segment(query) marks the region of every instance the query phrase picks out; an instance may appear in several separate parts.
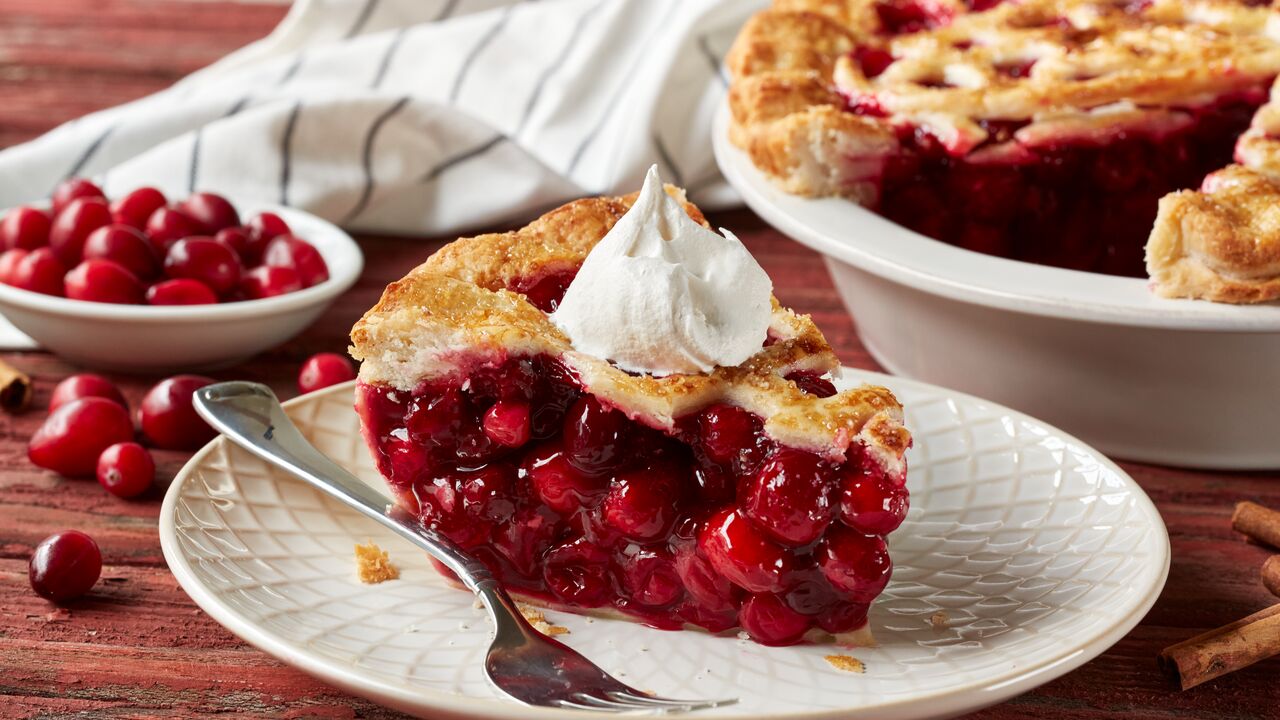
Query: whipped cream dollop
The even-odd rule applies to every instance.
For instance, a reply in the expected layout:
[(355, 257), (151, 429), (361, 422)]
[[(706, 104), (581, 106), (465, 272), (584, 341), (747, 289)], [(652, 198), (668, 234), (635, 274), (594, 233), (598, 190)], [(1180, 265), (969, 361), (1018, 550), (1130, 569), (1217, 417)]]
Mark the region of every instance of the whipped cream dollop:
[(762, 348), (771, 319), (771, 280), (738, 239), (725, 229), (723, 237), (691, 219), (677, 200), (666, 193), (655, 166), (650, 168), (635, 204), (591, 251), (551, 319), (570, 338), (575, 350), (611, 361), (623, 370), (658, 375), (705, 373), (717, 366), (738, 366)]

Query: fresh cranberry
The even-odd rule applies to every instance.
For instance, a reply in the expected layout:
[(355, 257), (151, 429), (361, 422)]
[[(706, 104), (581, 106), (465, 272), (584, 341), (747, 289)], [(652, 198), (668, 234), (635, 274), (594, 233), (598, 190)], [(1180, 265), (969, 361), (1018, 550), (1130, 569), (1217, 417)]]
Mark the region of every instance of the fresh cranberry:
[(808, 394), (821, 398), (827, 398), (835, 395), (837, 391), (832, 382), (815, 372), (803, 371), (798, 371), (787, 375), (786, 379), (792, 382), (800, 389)]
[(265, 246), (267, 242), (281, 235), (291, 234), (291, 230), (287, 223), (275, 213), (263, 212), (254, 216), (246, 226), (254, 238)]
[(565, 447), (565, 456), (573, 466), (588, 474), (599, 475), (607, 473), (621, 464), (628, 422), (622, 413), (614, 409), (604, 407), (592, 396), (584, 395), (575, 402), (565, 417), (563, 436)]
[(89, 373), (82, 373), (67, 377), (56, 385), (50, 397), (48, 410), (51, 414), (61, 406), (75, 400), (86, 397), (100, 397), (114, 402), (127, 410), (128, 405), (123, 395), (116, 386), (103, 376)]
[(144, 298), (144, 286), (135, 275), (121, 265), (110, 260), (98, 259), (90, 259), (82, 262), (66, 274), (64, 281), (66, 297), (76, 300), (122, 304), (140, 304)]
[(505, 447), (519, 447), (528, 442), (531, 436), (531, 417), (529, 404), (516, 400), (501, 400), (490, 407), (483, 416), (483, 431), (494, 442)]
[(82, 258), (84, 245), (87, 238), (94, 230), (111, 223), (111, 214), (105, 201), (97, 197), (83, 197), (72, 200), (61, 212), (56, 215), (49, 232), (49, 246), (61, 262), (68, 267), (76, 265)]
[(167, 449), (194, 449), (215, 437), (217, 433), (197, 415), (193, 406), (193, 393), (215, 381), (209, 378), (195, 375), (178, 375), (162, 381), (150, 389), (143, 398), (139, 408), (139, 421), (142, 433), (156, 447)]
[(869, 535), (837, 525), (828, 532), (818, 546), (818, 564), (824, 575), (831, 584), (848, 595), (854, 602), (870, 603), (884, 590), (890, 578), (892, 565), (885, 542), (882, 537)]
[(243, 274), (240, 285), (240, 289), (246, 299), (252, 300), (278, 296), (302, 290), (304, 286), (298, 273), (292, 268), (269, 267), (264, 265), (260, 265), (249, 270)]
[(688, 484), (675, 465), (657, 464), (644, 469), (632, 471), (615, 478), (602, 504), (603, 516), (608, 525), (630, 539), (643, 542), (660, 539), (668, 534), (676, 518), (678, 505)]
[(151, 187), (142, 187), (130, 192), (111, 203), (110, 208), (114, 223), (125, 225), (141, 231), (146, 228), (150, 217), (160, 208), (167, 204), (167, 198), (158, 190)]
[(786, 549), (776, 544), (741, 515), (729, 508), (712, 516), (699, 534), (698, 543), (699, 550), (715, 570), (740, 587), (751, 592), (778, 592), (784, 590), (793, 570), (794, 558)]
[(242, 270), (239, 260), (234, 251), (210, 238), (196, 236), (175, 241), (169, 248), (164, 260), (165, 273), (173, 279), (186, 278), (198, 280), (220, 295), (225, 295), (239, 286)]
[(29, 250), (14, 248), (0, 253), (0, 283), (12, 285), (12, 281), (16, 267), (30, 252)]
[(193, 305), (214, 304), (218, 303), (218, 297), (208, 286), (197, 280), (186, 278), (181, 278), (162, 281), (154, 284), (147, 288), (145, 296), (146, 302), (151, 305), (169, 306), (174, 305)]
[(29, 207), (18, 207), (8, 212), (0, 222), (0, 249), (22, 249), (31, 250), (48, 244), (51, 225), (50, 216), (44, 211)]
[(728, 465), (738, 458), (741, 452), (754, 446), (757, 438), (762, 431), (762, 425), (756, 417), (741, 408), (723, 404), (710, 407), (699, 416), (700, 437), (704, 451), (710, 459), (718, 463)]
[(355, 379), (356, 375), (356, 368), (346, 356), (335, 353), (318, 353), (308, 358), (303, 364), (299, 374), (297, 382), (300, 392), (307, 393)]
[(547, 274), (539, 277), (531, 283), (523, 279), (512, 284), (512, 290), (525, 296), (536, 307), (546, 313), (550, 313), (557, 309), (566, 292), (576, 275), (576, 270), (571, 270)]
[(99, 455), (110, 445), (131, 440), (133, 436), (133, 425), (126, 410), (118, 403), (102, 397), (83, 397), (62, 405), (50, 414), (28, 443), (28, 456), (33, 464), (66, 476), (88, 476), (94, 473)]
[(267, 266), (292, 268), (297, 272), (305, 287), (311, 287), (328, 279), (329, 275), (326, 263), (317, 249), (309, 243), (292, 235), (281, 235), (271, 240), (264, 250), (262, 262)]
[(788, 448), (780, 448), (766, 462), (748, 484), (742, 506), (742, 513), (775, 540), (786, 545), (801, 546), (813, 542), (826, 530), (835, 512), (831, 497), (833, 483), (832, 469), (815, 454)]
[(96, 583), (100, 576), (102, 565), (101, 553), (95, 541), (85, 533), (69, 530), (45, 538), (36, 548), (29, 562), (29, 581), (32, 588), (39, 595), (56, 603), (69, 601), (87, 593)]
[(528, 454), (522, 468), (538, 498), (551, 509), (563, 516), (569, 516), (584, 504), (584, 499), (597, 497), (604, 492), (600, 482), (576, 469), (566, 458), (564, 454), (557, 445), (545, 445)]
[(583, 538), (579, 538), (553, 548), (544, 557), (544, 581), (557, 598), (577, 606), (592, 607), (607, 603), (611, 591), (608, 572), (609, 558), (607, 552)]
[(182, 211), (171, 207), (161, 207), (154, 211), (147, 222), (145, 231), (159, 255), (166, 255), (171, 245), (183, 238), (200, 235), (202, 229), (200, 223)]
[(58, 185), (53, 192), (51, 200), (52, 209), (55, 216), (59, 214), (75, 200), (80, 198), (105, 199), (105, 194), (97, 185), (87, 179), (79, 178), (69, 178)]
[(811, 624), (809, 619), (793, 610), (778, 596), (772, 593), (756, 593), (748, 597), (741, 607), (739, 618), (742, 628), (758, 643), (769, 646), (779, 646), (795, 644), (801, 640)]
[(87, 237), (83, 249), (83, 259), (102, 259), (114, 261), (128, 270), (138, 278), (145, 280), (153, 277), (159, 272), (159, 261), (151, 244), (141, 232), (127, 225), (113, 224), (96, 229)]
[(178, 204), (178, 208), (203, 226), (204, 232), (212, 234), (224, 229), (240, 225), (239, 216), (233, 205), (222, 196), (207, 192), (196, 192)]
[(244, 267), (256, 265), (260, 262), (263, 244), (256, 241), (246, 228), (240, 227), (230, 227), (218, 231), (214, 236), (214, 240), (232, 249), (240, 259)]
[(63, 279), (67, 270), (49, 247), (43, 247), (32, 251), (15, 262), (8, 278), (8, 283), (17, 288), (49, 295), (60, 296), (64, 295), (64, 286)]
[(684, 597), (684, 588), (670, 554), (664, 550), (628, 545), (620, 555), (615, 558), (614, 573), (632, 602), (647, 607), (666, 607)]
[(97, 462), (97, 479), (101, 486), (113, 495), (122, 498), (133, 498), (145, 492), (152, 486), (155, 476), (155, 463), (150, 453), (140, 445), (134, 442), (125, 442), (112, 445), (103, 451)]
[(872, 474), (854, 472), (846, 475), (841, 492), (840, 517), (845, 524), (867, 535), (887, 535), (900, 526), (909, 509), (909, 497), (906, 489), (885, 476), (883, 472)]

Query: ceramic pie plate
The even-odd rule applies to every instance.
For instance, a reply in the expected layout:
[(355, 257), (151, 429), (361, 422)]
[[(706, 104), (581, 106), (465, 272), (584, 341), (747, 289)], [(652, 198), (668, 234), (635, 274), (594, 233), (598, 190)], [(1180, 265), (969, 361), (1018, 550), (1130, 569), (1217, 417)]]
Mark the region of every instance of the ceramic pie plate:
[(842, 198), (803, 198), (780, 191), (728, 138), (729, 111), (725, 104), (716, 119), (712, 142), (721, 171), (751, 209), (783, 233), (823, 254), (838, 291), (855, 319), (864, 345), (890, 372), (957, 389), (1015, 407), (1066, 429), (1113, 456), (1156, 463), (1208, 468), (1263, 469), (1280, 467), (1280, 443), (1275, 442), (1274, 428), (1280, 426), (1280, 403), (1261, 388), (1280, 387), (1280, 303), (1245, 306), (1155, 297), (1145, 281), (1036, 265), (972, 252), (915, 233)]
[[(830, 646), (764, 647), (739, 638), (657, 630), (631, 623), (548, 612), (549, 619), (571, 630), (562, 639), (631, 685), (671, 697), (739, 697), (740, 703), (698, 715), (762, 718), (874, 718), (884, 720), (951, 716), (1002, 701), (1068, 672), (1106, 650), (1143, 618), (1163, 587), (1169, 564), (1168, 534), (1156, 509), (1132, 479), (1094, 449), (1030, 417), (981, 400), (913, 381), (846, 370), (837, 385), (878, 382), (898, 392), (916, 441), (909, 454), (912, 507), (904, 525), (889, 538), (895, 568), (891, 584), (870, 613), (879, 647), (847, 649)], [(531, 709), (500, 698), (482, 676), (481, 662), (490, 637), (486, 618), (468, 594), (445, 586), (422, 553), (373, 523), (219, 438), (197, 453), (175, 478), (165, 497), (159, 523), (164, 554), (177, 580), (204, 611), (250, 644), (331, 684), (383, 704), (425, 717), (514, 718), (586, 717), (583, 712)], [(350, 383), (290, 401), (288, 411), (312, 443), (375, 487), (383, 486), (360, 436)], [(353, 543), (375, 540), (403, 570), (400, 580), (365, 586), (355, 578)], [(862, 674), (834, 668), (825, 655), (850, 655), (865, 664)]]

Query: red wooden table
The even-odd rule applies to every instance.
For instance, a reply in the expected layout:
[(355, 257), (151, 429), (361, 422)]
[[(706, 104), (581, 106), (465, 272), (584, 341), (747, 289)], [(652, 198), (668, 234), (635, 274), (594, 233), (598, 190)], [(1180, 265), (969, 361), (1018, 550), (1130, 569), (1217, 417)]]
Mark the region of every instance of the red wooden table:
[[(139, 501), (124, 502), (107, 495), (92, 481), (61, 479), (32, 467), (25, 459), (25, 442), (42, 417), (36, 410), (16, 417), (0, 414), (0, 717), (61, 717), (82, 713), (103, 717), (227, 713), (248, 717), (392, 717), (398, 714), (319, 683), (244, 644), (197, 609), (168, 572), (160, 551), (156, 525), (162, 489), (186, 457), (179, 453), (158, 453), (160, 487)], [(1169, 527), (1174, 559), (1167, 587), (1146, 619), (1107, 653), (1065, 677), (973, 717), (992, 718), (1249, 718), (1280, 717), (1280, 659), (1274, 659), (1187, 692), (1174, 691), (1158, 672), (1154, 658), (1164, 646), (1247, 615), (1274, 602), (1257, 580), (1266, 551), (1241, 542), (1228, 528), (1232, 505), (1245, 498), (1280, 508), (1280, 483), (1275, 475), (1192, 472), (1122, 462), (1155, 501)], [(0, 0), (0, 148), (22, 141), (81, 114), (147, 94), (268, 31), (284, 15), (282, 6), (182, 0)], [(362, 237), (368, 264), (363, 279), (300, 339), (216, 376), (266, 381), (287, 397), (300, 362), (312, 352), (345, 349), (347, 330), (385, 286), (438, 247), (441, 240)], [(780, 301), (814, 317), (847, 365), (874, 369), (816, 254), (778, 234), (748, 211), (714, 214), (711, 221), (736, 231), (773, 278)], [(32, 594), (26, 580), (27, 560), (35, 544), (50, 533), (74, 527), (94, 535), (105, 553), (103, 579), (91, 597), (60, 610)], [(32, 374), (37, 384), (36, 407), (45, 405), (52, 385), (75, 368), (46, 353), (6, 353), (2, 358)], [(117, 377), (133, 403), (155, 378)]]

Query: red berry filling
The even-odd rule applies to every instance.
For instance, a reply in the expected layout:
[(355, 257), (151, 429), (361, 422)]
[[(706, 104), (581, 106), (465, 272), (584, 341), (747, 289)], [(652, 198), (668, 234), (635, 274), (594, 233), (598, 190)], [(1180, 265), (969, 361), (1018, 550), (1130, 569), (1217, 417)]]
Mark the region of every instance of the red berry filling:
[[(469, 549), (515, 591), (573, 608), (613, 608), (651, 625), (674, 630), (692, 624), (717, 633), (739, 626), (762, 644), (798, 643), (809, 631), (848, 632), (865, 626), (867, 606), (886, 584), (891, 567), (882, 535), (897, 527), (907, 506), (901, 475), (890, 476), (860, 445), (851, 446), (844, 463), (780, 445), (765, 435), (763, 419), (732, 405), (714, 405), (678, 419), (672, 433), (657, 431), (583, 392), (572, 372), (555, 358), (536, 356), (481, 363), (465, 375), (425, 383), (410, 392), (360, 382), (356, 395), (365, 435), (379, 467), (403, 505), (423, 523)], [(791, 379), (812, 394), (825, 397), (836, 390), (817, 374), (796, 374)], [(559, 301), (559, 291), (543, 297), (546, 308)]]

